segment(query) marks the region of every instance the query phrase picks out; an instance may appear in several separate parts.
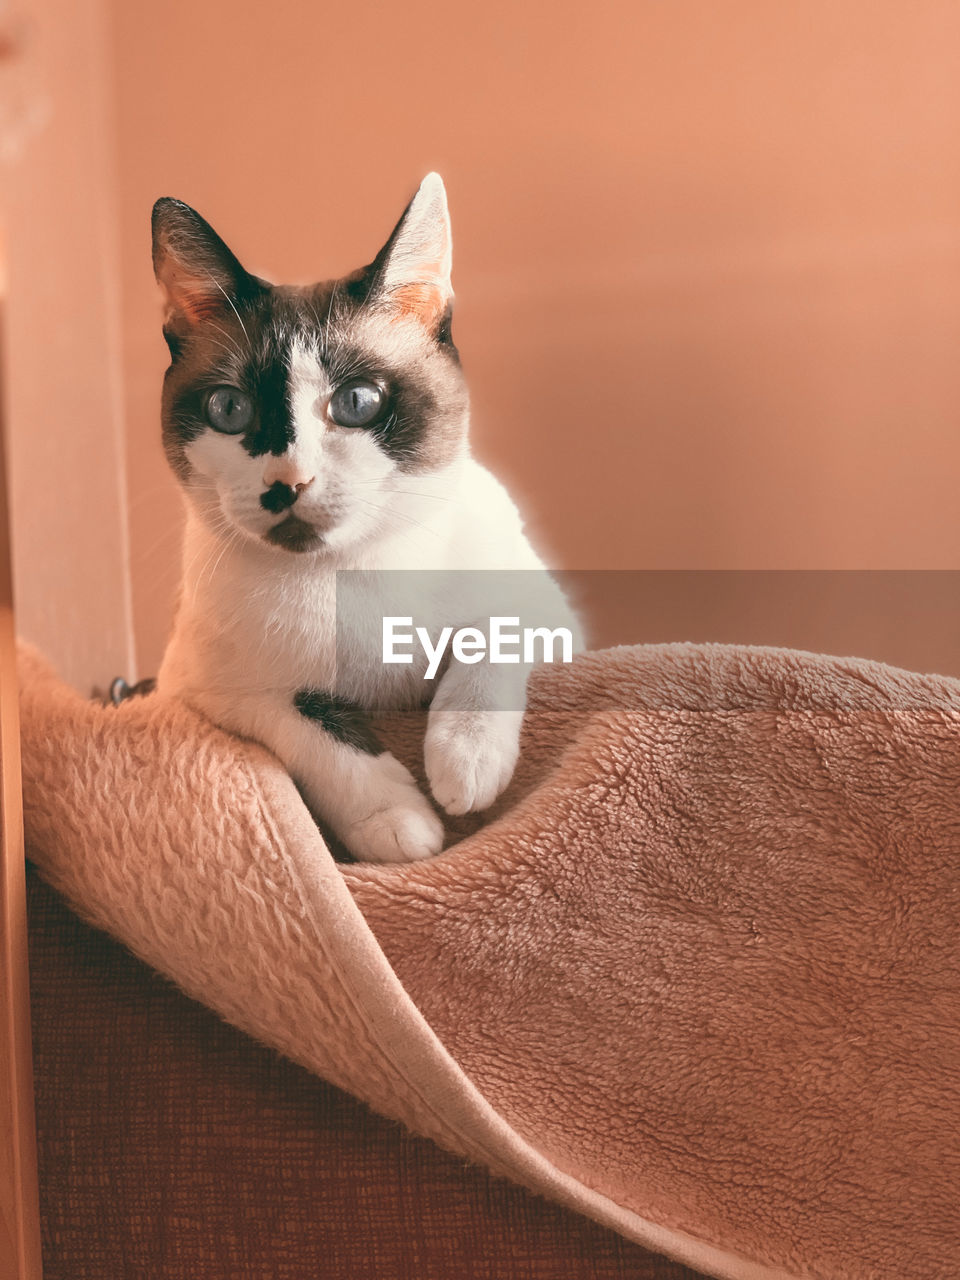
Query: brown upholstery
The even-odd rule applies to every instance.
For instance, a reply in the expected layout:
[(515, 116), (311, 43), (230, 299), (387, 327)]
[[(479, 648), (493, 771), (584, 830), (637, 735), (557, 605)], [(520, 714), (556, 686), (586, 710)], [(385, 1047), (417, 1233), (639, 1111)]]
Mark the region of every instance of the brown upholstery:
[(107, 937), (83, 924), (31, 870), (29, 888), (33, 1012), (45, 1280), (448, 1280), (692, 1280), (693, 1272), (630, 1243), (611, 1232), (454, 1158), (249, 1039), (186, 997)]

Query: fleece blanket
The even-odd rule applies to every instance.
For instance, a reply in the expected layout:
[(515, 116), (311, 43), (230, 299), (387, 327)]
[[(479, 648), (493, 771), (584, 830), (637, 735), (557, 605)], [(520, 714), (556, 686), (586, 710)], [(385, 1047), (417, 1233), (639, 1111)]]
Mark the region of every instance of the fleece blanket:
[[(337, 863), (283, 770), (262, 748), (226, 735), (180, 704), (154, 695), (113, 708), (86, 701), (65, 687), (36, 653), (22, 654), (24, 794), (29, 855), (81, 913), (238, 1026), (435, 1141), (709, 1275), (747, 1280), (932, 1280), (960, 1275), (960, 684), (865, 662), (723, 645), (610, 649), (537, 674), (532, 687), (517, 778), (492, 815), (451, 827), (449, 848), (433, 861), (392, 868)], [(394, 749), (415, 766), (423, 724), (411, 716), (380, 727)]]

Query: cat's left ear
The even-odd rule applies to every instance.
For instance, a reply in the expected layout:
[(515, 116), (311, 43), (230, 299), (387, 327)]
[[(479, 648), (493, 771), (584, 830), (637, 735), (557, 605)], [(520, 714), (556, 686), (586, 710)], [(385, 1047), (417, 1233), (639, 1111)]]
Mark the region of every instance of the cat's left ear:
[(185, 323), (191, 326), (237, 304), (253, 292), (260, 283), (246, 271), (212, 227), (190, 206), (178, 200), (163, 197), (154, 204), (152, 219), (154, 271), (165, 300), (165, 324)]
[(377, 272), (375, 291), (378, 302), (401, 316), (415, 318), (433, 333), (438, 332), (448, 316), (453, 294), (451, 282), (452, 238), (445, 189), (439, 174), (430, 172), (425, 178), (373, 265)]

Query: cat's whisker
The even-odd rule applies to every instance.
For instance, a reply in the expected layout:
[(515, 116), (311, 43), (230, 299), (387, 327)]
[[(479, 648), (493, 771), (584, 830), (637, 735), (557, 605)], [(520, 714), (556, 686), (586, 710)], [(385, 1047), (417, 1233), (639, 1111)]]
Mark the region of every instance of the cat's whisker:
[(247, 342), (248, 348), (252, 350), (250, 339), (242, 318), (237, 308), (234, 303), (218, 280), (217, 280), (209, 270), (206, 270), (206, 274), (219, 290), (230, 306), (239, 322)]
[(199, 560), (203, 557), (203, 562), (194, 582), (194, 601), (195, 601), (207, 567), (211, 564), (220, 547), (220, 543), (215, 541), (212, 547), (203, 547), (190, 562), (185, 571), (185, 577), (190, 577), (193, 573)]
[[(152, 485), (140, 492), (128, 502), (128, 514), (139, 513), (145, 503), (149, 502), (160, 493), (170, 494), (174, 492), (169, 481)], [(172, 531), (178, 533), (178, 528)]]
[[(240, 540), (240, 535), (229, 523), (221, 510), (208, 514), (208, 525), (215, 536), (213, 545), (194, 581), (192, 600), (194, 605), (205, 580), (211, 581), (227, 549)], [(203, 548), (184, 569), (184, 580), (189, 579), (193, 574), (197, 561), (207, 548)]]
[(450, 502), (454, 500), (448, 495), (435, 494), (396, 488), (385, 489), (380, 487), (381, 482), (378, 480), (366, 483), (359, 482), (356, 487), (361, 487), (368, 488), (372, 486), (377, 486), (377, 491), (389, 495), (396, 495), (411, 496), (422, 498), (434, 499), (438, 501)]
[(243, 363), (243, 356), (236, 347), (231, 348), (216, 339), (210, 338), (207, 340), (213, 345), (220, 348), (227, 355)]
[[(231, 334), (208, 317), (204, 322), (205, 329), (212, 329), (221, 334), (231, 345), (221, 347), (224, 351), (233, 356), (239, 361), (243, 362), (244, 354), (236, 340)], [(208, 290), (196, 286), (192, 287), (183, 282), (179, 288), (184, 299), (195, 298), (203, 299), (209, 296)], [(250, 343), (249, 336), (238, 313), (229, 298), (227, 299), (237, 316), (243, 330), (249, 347)], [(222, 287), (210, 276), (211, 281), (223, 292)]]
[[(209, 326), (222, 335), (230, 346), (224, 348), (228, 353), (233, 355), (242, 364), (245, 358), (242, 350), (235, 336), (221, 326), (208, 321)], [(248, 348), (251, 345), (245, 329), (244, 333), (247, 338)]]
[(162, 546), (165, 550), (173, 540), (178, 545), (183, 533), (179, 527), (171, 527), (166, 530), (146, 548), (138, 549), (134, 557), (134, 562), (140, 568), (154, 558)]
[(343, 349), (346, 336), (344, 329), (338, 325), (331, 325), (330, 320), (336, 297), (338, 293), (339, 285), (335, 284), (331, 292), (331, 297), (328, 309), (328, 318), (325, 336), (330, 332), (332, 326), (337, 331), (337, 345), (331, 357), (329, 353), (329, 347), (325, 345), (324, 360), (327, 365), (331, 377), (335, 382), (342, 380), (342, 371), (339, 366), (340, 355)]
[(403, 519), (411, 526), (415, 526), (436, 537), (441, 537), (440, 533), (405, 513), (372, 502), (359, 496), (357, 500), (386, 516)]
[(204, 576), (206, 575), (208, 584), (212, 582), (220, 565), (228, 551), (235, 545), (236, 537), (229, 529), (226, 538), (223, 542), (220, 552), (212, 566), (208, 564), (198, 580), (198, 592)]
[(320, 343), (322, 342), (325, 332), (324, 324), (321, 322), (319, 314), (317, 310), (315, 299), (309, 299), (309, 309), (314, 321), (317, 342), (315, 347), (318, 360), (321, 358), (321, 350)]
[(330, 331), (332, 314), (338, 286), (334, 284), (331, 290), (327, 313), (326, 321), (323, 329), (324, 351), (323, 353), (325, 362), (328, 355), (328, 336)]
[[(207, 565), (211, 562), (215, 553), (205, 548), (206, 553), (201, 570), (193, 582), (193, 587), (190, 600), (190, 609), (196, 608), (198, 600), (200, 587)], [(205, 553), (201, 552), (191, 564), (189, 568), (184, 574), (184, 582), (189, 581), (192, 575), (192, 571), (197, 559)]]
[(389, 492), (402, 495), (433, 499), (439, 501), (449, 502), (454, 500), (449, 495), (445, 495), (404, 489), (393, 489)]

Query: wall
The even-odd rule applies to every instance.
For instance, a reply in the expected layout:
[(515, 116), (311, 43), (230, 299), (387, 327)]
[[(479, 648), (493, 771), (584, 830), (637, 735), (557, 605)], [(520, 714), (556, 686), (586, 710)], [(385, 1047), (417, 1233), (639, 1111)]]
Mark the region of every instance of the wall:
[(558, 562), (577, 567), (949, 567), (960, 561), (960, 431), (960, 147), (959, 9), (954, 3), (826, 0), (786, 6), (761, 0), (528, 4), (440, 5), (414, 0), (391, 6), (170, 0), (163, 7), (112, 0), (135, 611), (143, 672), (156, 668), (175, 592), (179, 503), (158, 449), (157, 409), (164, 354), (149, 262), (148, 215), (154, 197), (173, 193), (198, 206), (251, 267), (278, 279), (324, 278), (370, 259), (422, 174), (436, 166), (448, 181), (455, 232), (456, 335), (474, 388), (476, 449), (523, 495), (535, 528)]
[(132, 668), (134, 659), (128, 564), (125, 468), (120, 381), (119, 297), (110, 52), (103, 0), (20, 0), (13, 29), (22, 34), (22, 51), (0, 72), (0, 216), (7, 232), (9, 293), (3, 338), (16, 605), (19, 632), (39, 645), (72, 683), (85, 692)]

